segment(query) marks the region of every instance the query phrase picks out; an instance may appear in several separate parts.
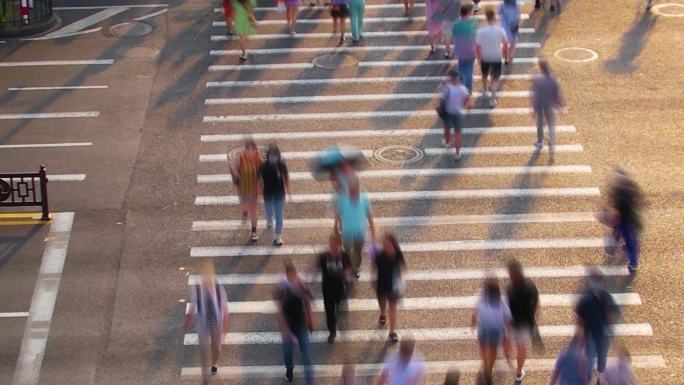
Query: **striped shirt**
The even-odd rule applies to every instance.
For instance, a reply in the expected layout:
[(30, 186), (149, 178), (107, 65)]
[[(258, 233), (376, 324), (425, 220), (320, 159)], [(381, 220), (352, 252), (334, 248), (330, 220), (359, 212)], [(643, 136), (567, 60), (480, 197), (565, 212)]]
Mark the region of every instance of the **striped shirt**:
[(258, 174), (261, 164), (261, 160), (260, 156), (247, 157), (243, 154), (240, 154), (240, 160), (238, 168), (239, 180), (238, 190), (241, 197), (253, 199), (257, 199), (257, 190)]

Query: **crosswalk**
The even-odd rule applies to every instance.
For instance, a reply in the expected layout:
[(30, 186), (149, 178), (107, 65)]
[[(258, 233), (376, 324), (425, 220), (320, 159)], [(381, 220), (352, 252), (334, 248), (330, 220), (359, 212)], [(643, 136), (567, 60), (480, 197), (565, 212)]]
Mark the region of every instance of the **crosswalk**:
[[(226, 286), (233, 325), (222, 341), (225, 347), (217, 378), (232, 384), (276, 384), (285, 373), (271, 292), (281, 279), (282, 260), (293, 259), (314, 289), (316, 330), (311, 337), (317, 383), (331, 384), (349, 357), (353, 357), (359, 375), (369, 381), (378, 374), (384, 357), (395, 349), (385, 343), (388, 330), (376, 327), (377, 303), (369, 284), (372, 279), (365, 261), (334, 346), (327, 345), (319, 277), (309, 271), (315, 254), (322, 250), (333, 223), (330, 205), (332, 197), (329, 184), (316, 181), (310, 170), (310, 162), (323, 148), (342, 143), (357, 147), (368, 160), (359, 177), (373, 204), (376, 227), (397, 234), (408, 261), (405, 296), (400, 306), (399, 335), (411, 334), (425, 357), (429, 374), (427, 383), (437, 383), (449, 367), (457, 367), (473, 379), (480, 365), (473, 333), (467, 324), (483, 278), (493, 276), (506, 280), (505, 260), (517, 257), (526, 267), (526, 273), (540, 287), (542, 312), (540, 331), (548, 346), (544, 355), (533, 355), (527, 364), (529, 384), (548, 383), (548, 375), (559, 351), (575, 331), (572, 307), (589, 266), (603, 270), (624, 313), (611, 333), (630, 348), (636, 372), (665, 367), (664, 357), (641, 347), (657, 333), (638, 309), (648, 305), (624, 283), (630, 278), (626, 267), (602, 260), (602, 229), (593, 216), (602, 190), (576, 133), (582, 129), (560, 118), (554, 164), (549, 163), (548, 147), (538, 150), (532, 146), (537, 130), (530, 122), (529, 87), (544, 39), (536, 30), (530, 2), (524, 1), (518, 58), (505, 71), (498, 107), (487, 109), (478, 85), (474, 91), (475, 104), (466, 117), (461, 161), (454, 163), (453, 151), (440, 145), (442, 132), (434, 108), (436, 91), (452, 61), (442, 59), (441, 51), (428, 56), (422, 3), (417, 3), (414, 17), (402, 17), (403, 5), (382, 0), (367, 0), (364, 39), (358, 46), (347, 43), (337, 46), (330, 33), (330, 21), (324, 8), (302, 6), (296, 37), (287, 35), (283, 18), (271, 1), (257, 3), (257, 33), (250, 38), (247, 62), (237, 63), (238, 43), (223, 33), (225, 27), (220, 8), (214, 10), (216, 18), (208, 25), (210, 45), (197, 161), (195, 195), (188, 256), (191, 264), (210, 259), (216, 262), (218, 283)], [(290, 169), (293, 193), (286, 205), (285, 246), (273, 247), (269, 230), (259, 229), (260, 241), (250, 244), (248, 225), (239, 220), (238, 198), (227, 166), (247, 136), (262, 146), (277, 142)], [(197, 334), (190, 332), (184, 335), (183, 380), (190, 384), (200, 376)], [(314, 65), (315, 56), (332, 54), (352, 56), (355, 65), (329, 70)], [(511, 371), (503, 363), (496, 368), (501, 378), (513, 380)], [(189, 271), (186, 284), (191, 288), (200, 278)], [(295, 369), (295, 382), (302, 381), (301, 367)], [(485, 6), (497, 5), (498, 1), (484, 1)]]

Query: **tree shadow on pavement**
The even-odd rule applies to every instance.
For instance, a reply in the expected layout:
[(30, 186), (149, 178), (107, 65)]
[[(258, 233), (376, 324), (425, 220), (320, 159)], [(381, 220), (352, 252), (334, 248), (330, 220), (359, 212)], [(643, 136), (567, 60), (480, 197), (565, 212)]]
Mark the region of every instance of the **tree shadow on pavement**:
[(645, 46), (649, 32), (656, 25), (657, 17), (648, 13), (642, 13), (630, 29), (622, 35), (620, 48), (615, 58), (607, 60), (604, 64), (604, 68), (611, 73), (620, 74), (626, 74), (633, 73), (637, 68), (635, 61), (641, 54)]
[(32, 226), (25, 234), (18, 236), (6, 236), (0, 237), (0, 244), (4, 246), (0, 250), (0, 270), (10, 261), (14, 258), (19, 251), (41, 230), (44, 225), (40, 224)]

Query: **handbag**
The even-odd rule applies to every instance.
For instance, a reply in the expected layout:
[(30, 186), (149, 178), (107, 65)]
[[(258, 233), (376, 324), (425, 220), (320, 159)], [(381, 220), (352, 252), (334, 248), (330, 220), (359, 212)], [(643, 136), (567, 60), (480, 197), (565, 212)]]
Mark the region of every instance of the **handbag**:
[(447, 91), (446, 98), (442, 99), (439, 105), (436, 109), (438, 116), (443, 120), (448, 120), (449, 116), (446, 110), (446, 106), (445, 105), (449, 98), (450, 92), (448, 89), (448, 85), (449, 84), (445, 85)]

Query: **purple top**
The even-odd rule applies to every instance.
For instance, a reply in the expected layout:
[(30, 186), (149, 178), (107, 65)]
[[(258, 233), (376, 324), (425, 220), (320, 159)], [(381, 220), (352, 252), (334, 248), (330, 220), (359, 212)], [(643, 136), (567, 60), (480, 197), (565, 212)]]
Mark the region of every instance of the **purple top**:
[(534, 78), (532, 83), (533, 103), (533, 108), (538, 109), (548, 108), (560, 103), (561, 103), (560, 90), (559, 86), (556, 80), (553, 76), (549, 76), (539, 75)]

